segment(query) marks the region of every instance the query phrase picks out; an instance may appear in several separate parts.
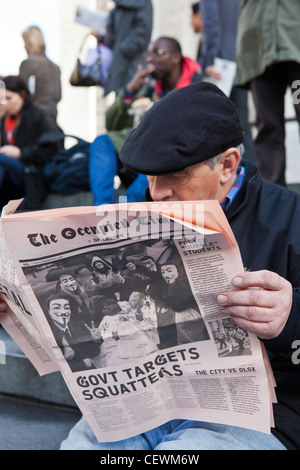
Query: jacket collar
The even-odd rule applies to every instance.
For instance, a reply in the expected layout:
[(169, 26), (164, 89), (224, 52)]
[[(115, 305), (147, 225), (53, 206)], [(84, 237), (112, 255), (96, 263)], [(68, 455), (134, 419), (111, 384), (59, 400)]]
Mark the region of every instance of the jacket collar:
[[(201, 68), (199, 63), (188, 57), (184, 56), (183, 58), (182, 65), (182, 71), (178, 81), (176, 85), (175, 89), (178, 89), (191, 84), (193, 77), (195, 74), (200, 72)], [(163, 89), (161, 80), (156, 80), (155, 83), (155, 92), (159, 97), (164, 90)]]
[(245, 167), (245, 176), (243, 184), (236, 197), (231, 204), (227, 210), (226, 215), (229, 221), (245, 206), (251, 202), (252, 194), (260, 190), (262, 183), (262, 179), (259, 171), (257, 167), (251, 163), (243, 159), (240, 164), (240, 165)]

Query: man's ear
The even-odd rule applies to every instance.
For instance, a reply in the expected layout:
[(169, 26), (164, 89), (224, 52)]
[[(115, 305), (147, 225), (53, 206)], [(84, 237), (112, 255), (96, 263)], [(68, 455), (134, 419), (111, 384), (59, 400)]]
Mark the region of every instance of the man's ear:
[(231, 148), (227, 150), (222, 154), (221, 162), (222, 166), (220, 182), (224, 184), (225, 184), (231, 181), (233, 177), (236, 173), (238, 166), (240, 162), (241, 158), (239, 151), (235, 148)]
[(172, 59), (173, 63), (177, 65), (177, 64), (181, 64), (182, 59), (182, 55), (178, 52), (172, 54)]

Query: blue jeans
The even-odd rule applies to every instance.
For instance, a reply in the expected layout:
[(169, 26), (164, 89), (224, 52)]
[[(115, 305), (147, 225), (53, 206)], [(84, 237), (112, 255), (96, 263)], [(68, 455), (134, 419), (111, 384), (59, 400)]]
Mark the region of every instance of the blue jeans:
[(0, 208), (7, 204), (10, 200), (14, 199), (18, 199), (24, 197), (24, 165), (21, 160), (10, 157), (0, 153)]
[[(94, 198), (94, 205), (109, 204), (117, 202), (116, 197), (116, 192), (114, 188), (114, 177), (118, 174), (120, 165), (118, 155), (112, 142), (107, 134), (104, 134), (97, 137), (91, 145), (90, 150), (89, 168), (90, 178), (90, 185)], [(128, 186), (126, 196), (128, 202), (136, 202), (145, 200), (145, 192), (148, 185), (147, 177), (144, 175), (137, 175), (133, 182)]]
[(112, 451), (121, 450), (158, 450), (162, 451), (169, 450), (173, 451), (182, 450), (285, 450), (285, 447), (271, 434), (266, 434), (237, 427), (221, 425), (196, 421), (178, 420), (174, 420), (145, 433), (131, 438), (116, 442), (104, 443), (99, 443), (84, 417), (82, 417), (70, 432), (69, 437), (61, 444), (61, 450), (108, 450)]

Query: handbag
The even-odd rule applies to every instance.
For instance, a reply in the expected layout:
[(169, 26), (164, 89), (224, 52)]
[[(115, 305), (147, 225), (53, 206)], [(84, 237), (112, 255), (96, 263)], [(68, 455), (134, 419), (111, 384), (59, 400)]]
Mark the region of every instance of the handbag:
[(107, 79), (113, 55), (112, 50), (100, 43), (97, 48), (88, 50), (87, 56), (84, 64), (80, 58), (84, 46), (87, 39), (90, 34), (87, 34), (84, 38), (79, 50), (79, 51), (75, 66), (70, 77), (70, 84), (73, 86), (85, 86), (83, 87), (98, 86), (103, 87)]

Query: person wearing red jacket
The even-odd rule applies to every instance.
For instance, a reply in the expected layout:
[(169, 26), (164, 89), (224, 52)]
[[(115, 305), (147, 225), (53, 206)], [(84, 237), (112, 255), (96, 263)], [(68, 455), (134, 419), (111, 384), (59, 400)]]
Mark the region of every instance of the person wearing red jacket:
[(107, 134), (99, 135), (91, 145), (90, 152), (90, 184), (94, 199), (94, 205), (112, 203), (116, 202), (116, 192), (114, 188), (114, 179), (117, 174), (127, 190), (126, 196), (129, 203), (144, 200), (144, 195), (148, 184), (145, 176), (126, 171), (119, 161), (119, 152), (126, 138), (134, 126), (135, 114), (140, 118), (152, 103), (161, 99), (175, 89), (181, 88), (202, 79), (200, 64), (188, 57), (183, 56), (180, 45), (177, 40), (169, 37), (161, 37), (151, 43), (145, 55), (147, 66), (139, 65), (136, 73), (124, 89), (119, 90), (115, 101), (106, 113), (106, 122)]

